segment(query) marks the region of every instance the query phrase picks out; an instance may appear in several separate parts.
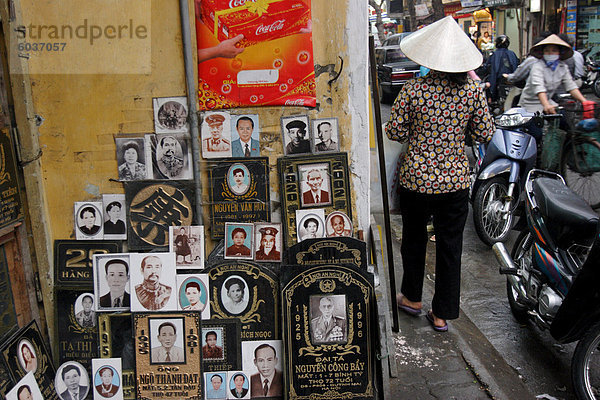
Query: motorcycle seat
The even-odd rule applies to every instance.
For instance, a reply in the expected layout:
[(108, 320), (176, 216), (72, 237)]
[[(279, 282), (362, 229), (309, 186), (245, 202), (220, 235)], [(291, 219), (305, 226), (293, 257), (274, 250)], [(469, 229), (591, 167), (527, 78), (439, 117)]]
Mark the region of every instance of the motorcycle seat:
[(585, 201), (559, 180), (545, 177), (541, 177), (533, 180), (533, 192), (537, 203), (551, 237), (559, 247), (566, 249), (573, 243), (589, 246), (593, 241), (598, 228), (599, 217)]

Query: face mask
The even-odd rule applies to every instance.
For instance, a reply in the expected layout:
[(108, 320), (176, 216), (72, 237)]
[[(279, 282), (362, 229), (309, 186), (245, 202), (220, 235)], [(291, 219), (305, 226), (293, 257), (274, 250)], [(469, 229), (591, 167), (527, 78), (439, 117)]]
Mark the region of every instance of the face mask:
[(553, 62), (559, 59), (559, 55), (555, 54), (544, 54), (543, 56), (545, 61), (552, 62)]

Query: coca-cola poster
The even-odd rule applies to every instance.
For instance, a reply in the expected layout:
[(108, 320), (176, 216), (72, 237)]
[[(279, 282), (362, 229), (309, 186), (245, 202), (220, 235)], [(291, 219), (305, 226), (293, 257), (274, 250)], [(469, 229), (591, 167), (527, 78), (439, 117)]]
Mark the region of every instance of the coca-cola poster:
[(199, 74), (199, 109), (206, 110), (254, 106), (281, 105), (306, 106), (312, 107), (316, 106), (316, 90), (313, 58), (311, 8), (309, 0), (195, 0)]

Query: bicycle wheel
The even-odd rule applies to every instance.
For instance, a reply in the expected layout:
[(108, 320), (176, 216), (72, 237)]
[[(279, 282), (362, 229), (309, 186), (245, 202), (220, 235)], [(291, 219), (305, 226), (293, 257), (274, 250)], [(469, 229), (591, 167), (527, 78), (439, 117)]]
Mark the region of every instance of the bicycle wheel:
[(567, 186), (581, 197), (594, 209), (600, 208), (600, 169), (597, 165), (600, 159), (600, 150), (592, 144), (587, 142), (583, 142), (574, 146), (570, 143), (566, 143), (563, 149), (563, 156), (561, 162), (561, 173), (566, 182)]

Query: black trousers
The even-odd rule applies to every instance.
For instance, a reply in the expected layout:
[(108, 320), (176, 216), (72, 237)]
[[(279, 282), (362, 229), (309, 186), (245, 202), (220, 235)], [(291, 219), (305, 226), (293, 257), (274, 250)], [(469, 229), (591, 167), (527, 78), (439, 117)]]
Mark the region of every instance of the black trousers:
[(464, 228), (468, 213), (468, 189), (442, 194), (423, 194), (400, 188), (400, 205), (403, 222), (402, 242), (401, 251), (404, 271), (401, 288), (402, 293), (409, 301), (418, 302), (422, 301), (422, 292), (425, 267), (426, 249), (428, 240), (427, 229), (428, 220), (432, 215), (436, 241), (435, 292), (432, 302), (432, 309), (435, 316), (444, 319), (457, 319), (459, 312), (461, 258)]

